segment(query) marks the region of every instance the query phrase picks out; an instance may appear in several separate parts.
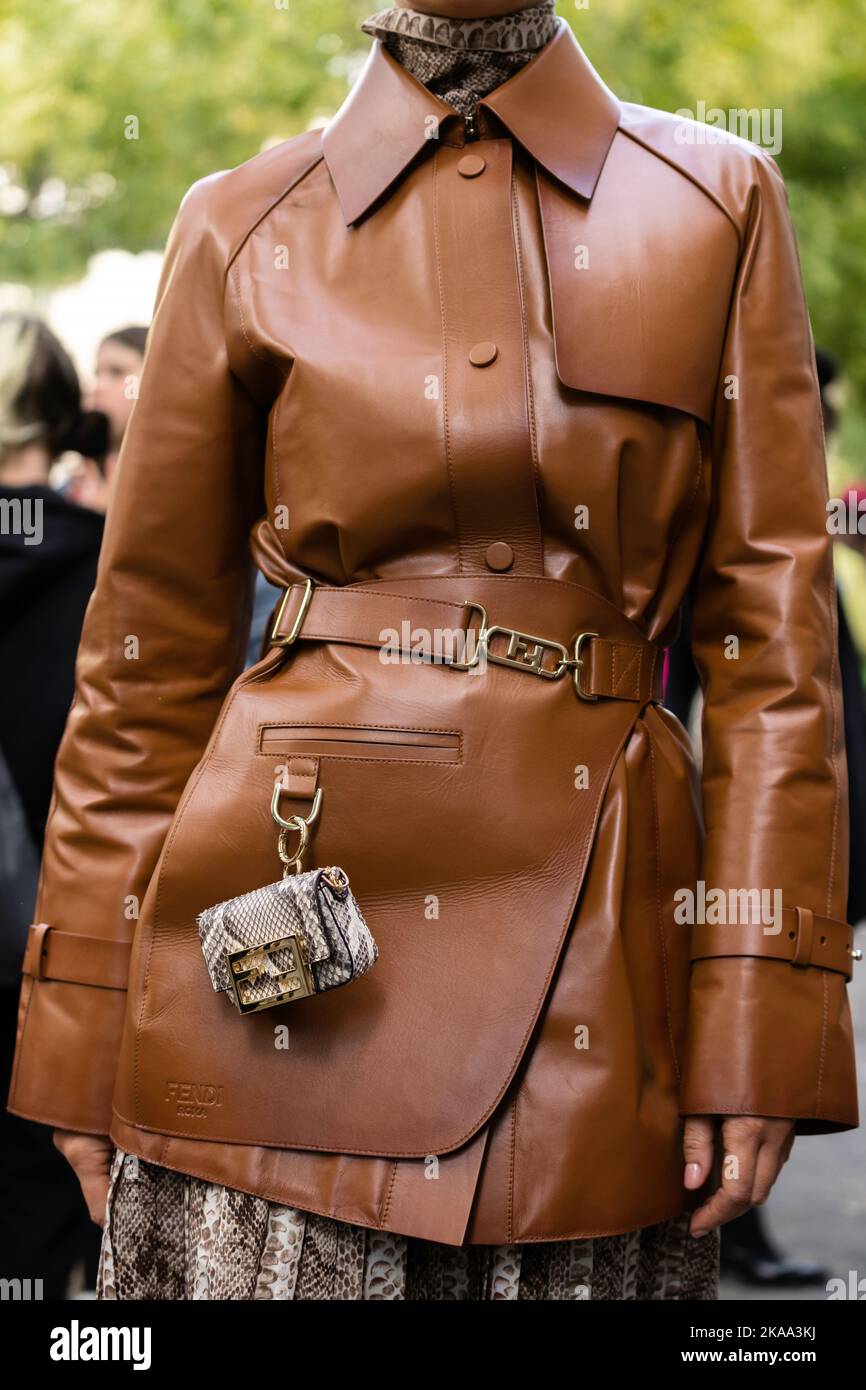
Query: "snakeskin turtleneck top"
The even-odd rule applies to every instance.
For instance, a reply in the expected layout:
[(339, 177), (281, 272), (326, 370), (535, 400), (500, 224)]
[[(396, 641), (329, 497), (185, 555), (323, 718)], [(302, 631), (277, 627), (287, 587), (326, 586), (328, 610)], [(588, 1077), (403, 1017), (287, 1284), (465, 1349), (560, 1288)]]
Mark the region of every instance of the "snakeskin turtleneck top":
[(542, 1), (516, 13), (480, 19), (459, 20), (396, 7), (377, 12), (361, 23), (361, 30), (380, 39), (389, 52), (429, 90), (467, 117), (471, 115), (478, 101), (524, 66), (552, 37), (560, 22), (555, 13), (555, 0)]

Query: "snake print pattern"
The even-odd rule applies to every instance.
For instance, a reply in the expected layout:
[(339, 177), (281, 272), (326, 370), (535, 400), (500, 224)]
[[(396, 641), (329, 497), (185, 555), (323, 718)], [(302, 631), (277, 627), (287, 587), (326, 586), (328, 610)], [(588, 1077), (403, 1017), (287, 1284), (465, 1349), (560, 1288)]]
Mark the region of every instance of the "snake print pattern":
[(368, 1228), (286, 1206), (152, 1164), (114, 1148), (97, 1280), (98, 1300), (333, 1300), (337, 1301), (644, 1300), (717, 1300), (719, 1239), (717, 1230), (697, 1241), (688, 1236), (688, 1213), (623, 1235), (522, 1244), (453, 1246)]
[[(377, 958), (378, 949), (353, 893), (336, 893), (323, 877), (323, 873), (343, 873), (333, 866), (297, 874), (202, 911), (197, 920), (203, 954), (215, 991), (231, 991), (225, 952), (250, 948), (284, 936), (299, 935), (305, 940), (317, 991), (321, 991), (343, 985), (369, 970)], [(260, 976), (244, 988), (250, 1002), (259, 1002), (278, 993), (277, 976), (296, 967), (293, 946), (259, 957)]]
[(388, 9), (371, 16), (361, 24), (362, 30), (380, 39), (391, 55), (426, 87), (464, 115), (470, 114), (479, 100), (523, 67), (552, 36), (559, 24), (552, 0), (543, 1), (515, 14), (460, 21), (445, 17), (425, 15), (409, 9)]
[(468, 50), (484, 50), (515, 53), (538, 50), (547, 42), (557, 27), (555, 0), (542, 1), (512, 14), (459, 20), (452, 17), (425, 14), (410, 8), (391, 7), (376, 13), (361, 23), (364, 32), (381, 37), (395, 35), (414, 38), (446, 48)]

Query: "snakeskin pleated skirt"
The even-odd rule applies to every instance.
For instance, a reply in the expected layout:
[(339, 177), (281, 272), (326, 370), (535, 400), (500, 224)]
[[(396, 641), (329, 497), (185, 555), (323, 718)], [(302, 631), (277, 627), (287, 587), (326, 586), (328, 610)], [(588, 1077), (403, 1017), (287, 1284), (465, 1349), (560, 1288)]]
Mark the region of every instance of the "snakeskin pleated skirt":
[(155, 1165), (114, 1148), (97, 1280), (97, 1299), (126, 1300), (528, 1300), (717, 1300), (719, 1239), (717, 1231), (696, 1240), (688, 1235), (688, 1213), (623, 1235), (505, 1245), (449, 1245), (360, 1226), (277, 1203)]

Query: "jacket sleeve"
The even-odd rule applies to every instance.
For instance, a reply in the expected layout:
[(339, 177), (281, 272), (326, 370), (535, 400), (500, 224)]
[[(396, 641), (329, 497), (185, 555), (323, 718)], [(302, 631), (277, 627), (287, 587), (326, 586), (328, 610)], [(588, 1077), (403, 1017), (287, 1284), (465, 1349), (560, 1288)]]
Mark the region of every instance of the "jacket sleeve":
[(96, 582), (85, 616), (76, 667), (75, 693), (58, 755), (35, 914), (25, 954), (8, 1110), (57, 1127), (107, 1134), (125, 1002), (129, 955), (140, 904), (185, 783), (203, 751), (225, 694), (243, 665), (253, 590), (248, 531), (264, 508), (262, 481), (266, 420), (232, 369), (226, 327), (227, 257), (212, 206), (219, 174), (195, 183), (182, 200), (168, 239), (138, 394), (120, 453)]
[[(833, 562), (827, 526), (827, 470), (813, 343), (785, 185), (774, 159), (757, 149), (741, 239), (741, 252), (722, 357), (713, 444), (713, 485), (708, 533), (693, 589), (692, 643), (704, 693), (702, 782), (705, 837), (702, 876), (707, 904), (706, 921), (691, 928), (691, 982), (680, 1113), (737, 1113), (794, 1118), (798, 1134), (853, 1128), (859, 1122), (848, 984), (852, 935), (845, 918), (848, 869), (847, 779), (837, 646)], [(721, 889), (727, 905), (709, 907), (711, 890)], [(758, 916), (758, 895), (748, 890), (766, 890), (764, 915)]]

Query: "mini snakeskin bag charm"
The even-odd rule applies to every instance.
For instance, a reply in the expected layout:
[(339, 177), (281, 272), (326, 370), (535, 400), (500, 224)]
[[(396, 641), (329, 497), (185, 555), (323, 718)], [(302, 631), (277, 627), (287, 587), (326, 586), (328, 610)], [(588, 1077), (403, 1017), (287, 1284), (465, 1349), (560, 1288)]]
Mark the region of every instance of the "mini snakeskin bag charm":
[[(318, 815), (322, 789), (317, 789), (310, 817), (281, 818), (278, 807), (280, 787), (275, 787), (271, 810), (280, 830), (277, 850), (284, 865), (283, 879), (207, 909), (196, 917), (202, 948), (214, 991), (226, 992), (241, 1014), (257, 1012), (347, 984), (371, 968), (379, 951), (342, 869), (336, 866), (302, 871), (302, 859), (309, 839), (309, 827)], [(297, 830), (301, 837), (296, 855), (290, 856), (286, 847), (288, 831)]]

